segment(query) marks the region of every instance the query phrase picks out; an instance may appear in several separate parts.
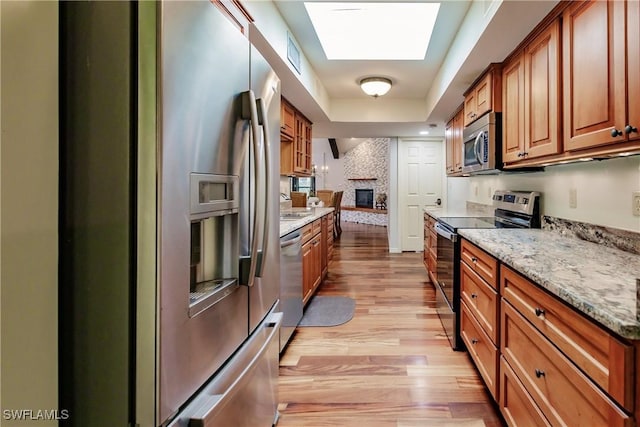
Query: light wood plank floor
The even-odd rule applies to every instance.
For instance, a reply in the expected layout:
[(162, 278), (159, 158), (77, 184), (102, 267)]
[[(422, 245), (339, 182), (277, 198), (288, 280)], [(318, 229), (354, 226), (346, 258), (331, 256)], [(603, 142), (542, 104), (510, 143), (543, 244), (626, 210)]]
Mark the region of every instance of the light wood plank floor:
[(343, 234), (335, 243), (334, 258), (330, 265), (328, 276), (316, 295), (337, 295), (350, 296), (356, 300), (356, 311), (353, 319), (344, 325), (323, 328), (313, 327), (299, 328), (281, 358), (279, 395), (280, 427), (338, 426), (343, 427), (409, 427), (426, 426), (499, 427), (503, 423), (467, 353), (452, 351), (435, 310), (435, 294), (422, 263), (421, 253), (389, 254), (386, 228), (361, 224), (343, 222)]

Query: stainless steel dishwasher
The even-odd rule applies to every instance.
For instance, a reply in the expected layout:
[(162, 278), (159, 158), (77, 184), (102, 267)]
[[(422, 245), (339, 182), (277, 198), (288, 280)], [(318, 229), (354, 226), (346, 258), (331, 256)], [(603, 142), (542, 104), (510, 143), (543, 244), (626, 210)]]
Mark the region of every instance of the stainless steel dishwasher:
[(301, 230), (296, 230), (280, 238), (281, 253), (280, 258), (280, 300), (283, 317), (280, 333), (280, 351), (282, 351), (290, 339), (303, 315), (302, 253), (301, 234)]

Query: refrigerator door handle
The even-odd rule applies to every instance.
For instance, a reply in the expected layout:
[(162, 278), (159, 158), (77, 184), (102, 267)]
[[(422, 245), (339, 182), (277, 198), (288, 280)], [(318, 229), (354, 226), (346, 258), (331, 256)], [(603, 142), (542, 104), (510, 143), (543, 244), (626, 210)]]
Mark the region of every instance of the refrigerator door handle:
[(253, 212), (253, 227), (250, 257), (250, 264), (247, 283), (249, 287), (253, 287), (255, 279), (258, 257), (258, 237), (260, 234), (260, 230), (257, 218), (257, 207), (263, 205), (262, 198), (263, 196), (259, 190), (260, 186), (260, 158), (259, 133), (259, 122), (256, 99), (253, 91), (251, 90), (243, 93), (243, 118), (250, 120), (253, 139), (254, 156), (255, 156), (253, 163), (255, 180), (254, 186), (255, 192), (255, 204), (256, 208)]
[(265, 166), (265, 197), (262, 199), (263, 203), (263, 225), (262, 254), (259, 270), (255, 275), (262, 277), (266, 256), (267, 256), (266, 252), (268, 247), (269, 233), (269, 218), (268, 193), (271, 187), (271, 167), (272, 169), (269, 146), (270, 147), (268, 121), (266, 115), (266, 110), (263, 99), (259, 98), (256, 100), (257, 112), (258, 110), (259, 123), (262, 127), (263, 134), (264, 138), (263, 143)]

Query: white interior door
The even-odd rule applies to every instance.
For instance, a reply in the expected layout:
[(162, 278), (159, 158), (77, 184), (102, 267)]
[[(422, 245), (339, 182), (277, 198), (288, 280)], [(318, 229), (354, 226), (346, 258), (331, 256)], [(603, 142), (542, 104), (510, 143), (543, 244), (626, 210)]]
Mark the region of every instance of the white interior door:
[(423, 251), (423, 214), (425, 206), (436, 206), (436, 200), (442, 198), (442, 141), (415, 140), (400, 140), (399, 147), (398, 170), (400, 225), (402, 251)]

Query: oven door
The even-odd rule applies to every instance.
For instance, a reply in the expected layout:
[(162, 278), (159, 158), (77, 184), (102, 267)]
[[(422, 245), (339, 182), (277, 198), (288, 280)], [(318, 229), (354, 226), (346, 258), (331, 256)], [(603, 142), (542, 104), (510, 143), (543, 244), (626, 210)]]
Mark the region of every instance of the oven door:
[(458, 244), (458, 236), (445, 228), (440, 223), (436, 223), (434, 227), (437, 233), (437, 271), (436, 294), (436, 309), (444, 329), (446, 335), (453, 349), (456, 350), (460, 348), (459, 341), (457, 314), (456, 306), (460, 304), (456, 302), (456, 294), (455, 290), (456, 282), (456, 264), (459, 263), (459, 256), (456, 255)]

